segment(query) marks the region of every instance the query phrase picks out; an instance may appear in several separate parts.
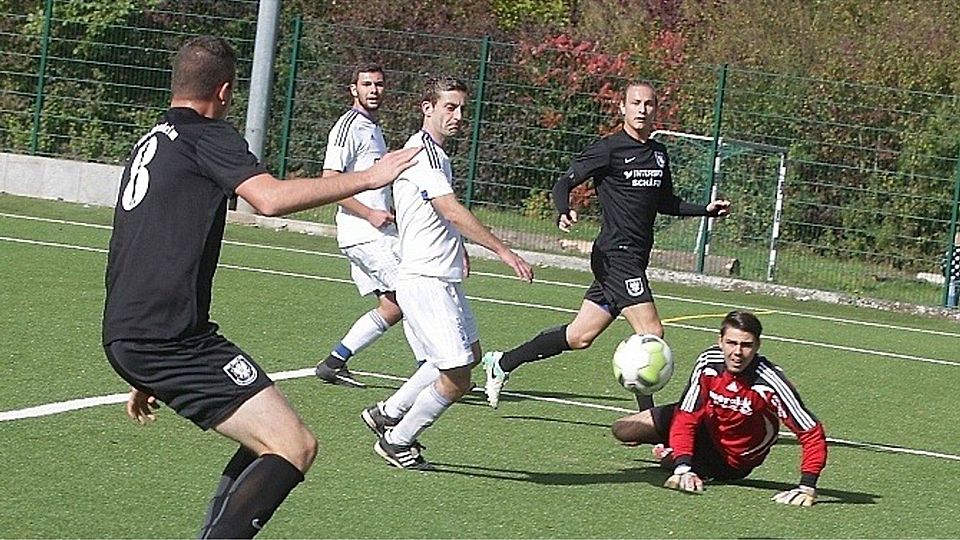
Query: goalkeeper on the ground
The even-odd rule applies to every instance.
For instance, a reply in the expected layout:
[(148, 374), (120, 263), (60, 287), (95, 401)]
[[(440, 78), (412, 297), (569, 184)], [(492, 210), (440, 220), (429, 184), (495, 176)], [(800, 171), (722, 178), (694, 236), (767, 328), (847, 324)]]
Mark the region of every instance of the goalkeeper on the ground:
[(735, 311), (728, 314), (722, 323), (718, 345), (703, 352), (698, 359), (679, 403), (652, 408), (617, 420), (612, 426), (614, 437), (627, 444), (655, 443), (654, 454), (664, 467), (674, 469), (664, 487), (691, 492), (704, 491), (704, 481), (710, 479), (724, 481), (742, 479), (763, 462), (777, 439), (781, 422), (796, 435), (802, 449), (800, 481), (796, 487), (774, 495), (772, 499), (779, 503), (809, 507), (816, 502), (816, 483), (826, 462), (827, 452), (826, 436), (822, 425), (806, 407), (779, 367), (757, 353), (760, 346), (761, 323), (752, 313)]

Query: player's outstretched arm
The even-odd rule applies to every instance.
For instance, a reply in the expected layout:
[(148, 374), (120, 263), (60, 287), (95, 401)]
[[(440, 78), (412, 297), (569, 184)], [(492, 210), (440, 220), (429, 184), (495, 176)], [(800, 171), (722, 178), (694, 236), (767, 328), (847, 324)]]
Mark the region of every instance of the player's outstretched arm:
[(776, 502), (782, 504), (807, 507), (815, 505), (816, 499), (816, 490), (811, 486), (800, 485), (795, 488), (778, 493), (770, 499)]
[(388, 153), (369, 169), (363, 171), (344, 173), (328, 178), (317, 178), (295, 179), (281, 181), (269, 174), (262, 174), (249, 178), (237, 187), (236, 193), (247, 201), (261, 214), (269, 216), (277, 216), (338, 201), (364, 191), (381, 187), (390, 183), (405, 170), (415, 163), (413, 159), (422, 148), (416, 147)]
[(126, 404), (126, 412), (128, 416), (139, 424), (143, 425), (156, 420), (155, 412), (160, 406), (155, 397), (139, 390), (135, 388), (131, 388)]
[(529, 282), (533, 280), (533, 271), (530, 265), (521, 257), (508, 248), (503, 242), (486, 228), (469, 210), (456, 200), (454, 194), (447, 194), (430, 200), (438, 213), (453, 224), (463, 235), (497, 254), (504, 263), (511, 267), (519, 278)]

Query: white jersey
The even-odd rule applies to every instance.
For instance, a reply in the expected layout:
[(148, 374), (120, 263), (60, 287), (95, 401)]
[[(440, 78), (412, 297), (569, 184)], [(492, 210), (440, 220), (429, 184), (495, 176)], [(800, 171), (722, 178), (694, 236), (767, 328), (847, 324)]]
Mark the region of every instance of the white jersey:
[(426, 276), (435, 277), (448, 281), (462, 281), (464, 273), (464, 249), (461, 235), (454, 225), (437, 213), (431, 203), (432, 199), (452, 193), (452, 173), (449, 157), (427, 132), (420, 131), (409, 138), (404, 148), (422, 146), (423, 150), (416, 156), (417, 163), (402, 173), (393, 185), (393, 195), (400, 238), (400, 262), (399, 272), (400, 276)]
[[(362, 111), (352, 108), (341, 116), (329, 132), (323, 168), (341, 172), (362, 171), (368, 169), (386, 153), (386, 145), (380, 126)], [(336, 215), (337, 237), (339, 247), (347, 247), (375, 240), (385, 234), (397, 235), (396, 227), (392, 224), (380, 230), (370, 224), (367, 220), (339, 207)], [(355, 194), (355, 199), (370, 208), (390, 212), (392, 205), (391, 189), (387, 186)]]

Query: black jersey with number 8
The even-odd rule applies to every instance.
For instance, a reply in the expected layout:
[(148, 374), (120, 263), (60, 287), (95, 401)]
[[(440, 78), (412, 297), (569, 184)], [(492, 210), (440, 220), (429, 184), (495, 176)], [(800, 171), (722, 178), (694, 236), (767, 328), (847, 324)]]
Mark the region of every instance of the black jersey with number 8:
[(189, 108), (172, 108), (134, 145), (122, 175), (114, 218), (106, 275), (106, 299), (103, 324), (103, 344), (120, 339), (141, 340), (163, 340), (180, 339), (206, 332), (210, 327), (209, 314), (212, 282), (219, 256), (228, 199), (240, 183), (265, 171), (236, 129), (225, 121), (206, 118)]

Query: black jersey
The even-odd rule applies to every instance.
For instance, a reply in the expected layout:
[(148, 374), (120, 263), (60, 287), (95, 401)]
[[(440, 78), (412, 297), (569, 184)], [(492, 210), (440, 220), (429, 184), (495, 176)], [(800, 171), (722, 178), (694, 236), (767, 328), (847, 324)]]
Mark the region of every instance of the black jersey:
[(181, 339), (210, 331), (209, 311), (213, 276), (218, 262), (228, 200), (241, 182), (265, 171), (236, 129), (225, 121), (206, 118), (189, 108), (172, 108), (134, 145), (123, 172), (115, 212), (106, 273), (106, 299), (103, 323), (103, 343), (107, 344), (119, 339), (156, 340)]
[(594, 249), (606, 252), (620, 252), (641, 257), (645, 265), (648, 260), (654, 237), (654, 222), (657, 212), (674, 215), (706, 215), (705, 206), (685, 203), (674, 194), (669, 159), (664, 145), (651, 139), (641, 143), (622, 130), (593, 142), (575, 159), (570, 169), (554, 189), (555, 203), (562, 214), (567, 210), (569, 189), (593, 177), (598, 194), (602, 213), (601, 231), (594, 243)]

